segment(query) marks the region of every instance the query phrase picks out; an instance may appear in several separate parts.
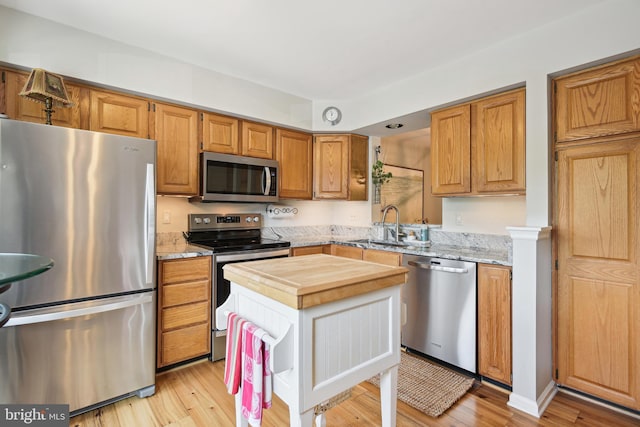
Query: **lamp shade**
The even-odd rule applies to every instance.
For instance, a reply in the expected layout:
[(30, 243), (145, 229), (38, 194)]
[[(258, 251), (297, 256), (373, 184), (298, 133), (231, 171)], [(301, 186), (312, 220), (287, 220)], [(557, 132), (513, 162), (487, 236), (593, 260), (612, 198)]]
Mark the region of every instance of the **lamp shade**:
[(74, 105), (69, 99), (62, 77), (56, 74), (51, 73), (43, 69), (35, 68), (31, 72), (26, 84), (20, 94), (21, 95), (37, 101), (46, 103), (49, 98), (54, 106), (69, 107)]

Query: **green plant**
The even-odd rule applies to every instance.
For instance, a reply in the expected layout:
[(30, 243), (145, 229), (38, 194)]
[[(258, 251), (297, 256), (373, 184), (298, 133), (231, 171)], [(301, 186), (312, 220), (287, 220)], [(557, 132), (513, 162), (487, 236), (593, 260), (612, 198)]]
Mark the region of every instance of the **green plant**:
[(375, 185), (381, 185), (389, 181), (392, 177), (392, 172), (384, 172), (384, 165), (382, 161), (376, 160), (372, 167), (372, 183)]

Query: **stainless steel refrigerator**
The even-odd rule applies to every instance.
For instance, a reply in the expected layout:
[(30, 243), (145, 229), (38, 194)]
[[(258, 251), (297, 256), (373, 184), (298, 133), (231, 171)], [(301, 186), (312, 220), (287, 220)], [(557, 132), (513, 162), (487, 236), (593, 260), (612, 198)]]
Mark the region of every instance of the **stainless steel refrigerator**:
[(45, 404), (68, 404), (73, 415), (133, 394), (143, 397), (153, 394), (155, 389), (155, 141), (9, 120), (0, 118), (0, 252), (39, 254), (54, 259), (55, 266), (45, 273), (13, 284), (10, 290), (0, 295), (0, 300), (13, 308), (10, 320), (0, 331), (0, 403)]

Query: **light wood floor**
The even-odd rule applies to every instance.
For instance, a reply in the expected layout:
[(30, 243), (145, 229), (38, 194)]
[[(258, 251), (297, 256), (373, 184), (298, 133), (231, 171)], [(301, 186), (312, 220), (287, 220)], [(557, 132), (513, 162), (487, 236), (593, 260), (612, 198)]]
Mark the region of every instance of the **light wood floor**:
[[(234, 426), (234, 398), (226, 392), (223, 382), (224, 362), (203, 361), (161, 374), (157, 378), (155, 395), (145, 399), (133, 397), (81, 415), (71, 418), (70, 426), (138, 427), (153, 426)], [(507, 407), (508, 395), (485, 385), (474, 385), (471, 391), (439, 418), (431, 418), (410, 407), (402, 402), (398, 402), (397, 426), (404, 426), (633, 426), (640, 426), (639, 420), (584, 401), (564, 393), (558, 393), (542, 417), (537, 419)], [(327, 412), (327, 426), (380, 426), (379, 388), (365, 382), (354, 388), (351, 398)], [(263, 426), (287, 426), (289, 417), (287, 406), (274, 395), (273, 408), (264, 411)]]

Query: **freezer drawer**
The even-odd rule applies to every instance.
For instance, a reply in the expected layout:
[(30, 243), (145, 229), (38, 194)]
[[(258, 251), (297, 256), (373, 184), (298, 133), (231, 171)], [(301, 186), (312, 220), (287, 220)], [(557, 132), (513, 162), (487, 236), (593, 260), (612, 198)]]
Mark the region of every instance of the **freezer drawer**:
[(0, 331), (0, 403), (40, 404), (69, 404), (72, 414), (106, 401), (138, 392), (153, 394), (155, 379), (155, 299), (153, 291), (136, 294), (14, 313), (11, 319)]

